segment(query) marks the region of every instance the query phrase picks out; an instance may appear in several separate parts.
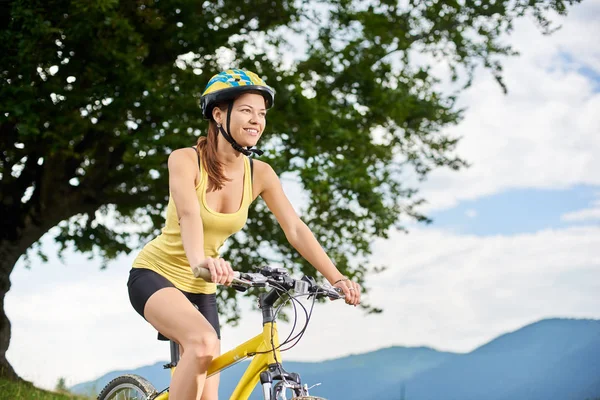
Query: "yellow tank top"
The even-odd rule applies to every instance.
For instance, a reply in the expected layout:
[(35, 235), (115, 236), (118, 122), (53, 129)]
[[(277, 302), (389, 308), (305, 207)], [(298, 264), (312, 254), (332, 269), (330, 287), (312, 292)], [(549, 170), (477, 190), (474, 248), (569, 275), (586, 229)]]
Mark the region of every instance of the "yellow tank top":
[[(168, 202), (165, 225), (160, 235), (145, 245), (133, 263), (133, 268), (146, 268), (154, 271), (166, 278), (181, 290), (192, 293), (203, 293), (208, 294), (216, 292), (216, 285), (194, 277), (183, 247), (175, 202), (170, 197)], [(209, 177), (200, 164), (200, 183), (195, 187), (200, 206), (200, 212), (203, 224), (205, 256), (210, 257), (219, 257), (219, 251), (227, 238), (242, 229), (246, 222), (248, 213), (248, 209), (253, 199), (250, 163), (248, 158), (244, 156), (244, 185), (241, 205), (236, 213), (221, 213), (211, 210), (208, 206), (206, 200), (206, 189)]]

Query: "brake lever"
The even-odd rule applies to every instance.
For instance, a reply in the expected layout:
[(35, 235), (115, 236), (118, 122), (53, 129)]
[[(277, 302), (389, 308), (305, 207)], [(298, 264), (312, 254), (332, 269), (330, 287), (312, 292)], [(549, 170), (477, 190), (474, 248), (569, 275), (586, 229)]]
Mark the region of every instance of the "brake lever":
[(345, 297), (341, 288), (330, 286), (332, 285), (326, 283), (326, 284), (322, 285), (322, 289), (323, 289), (327, 292), (326, 294), (329, 298), (333, 300), (340, 299), (344, 299)]
[(252, 281), (239, 277), (241, 278), (235, 278), (232, 280), (232, 284), (234, 284), (250, 286), (252, 285)]
[(232, 284), (231, 287), (235, 290), (239, 292), (245, 292), (248, 290), (249, 286), (240, 284)]

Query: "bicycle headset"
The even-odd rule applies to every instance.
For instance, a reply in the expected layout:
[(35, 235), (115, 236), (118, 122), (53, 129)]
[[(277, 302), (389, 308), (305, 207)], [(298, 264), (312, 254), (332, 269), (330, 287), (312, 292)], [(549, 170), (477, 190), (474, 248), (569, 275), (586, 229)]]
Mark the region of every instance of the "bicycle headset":
[(212, 119), (212, 111), (214, 107), (221, 103), (228, 103), (227, 122), (227, 131), (219, 124), (218, 129), (224, 137), (232, 146), (236, 150), (247, 156), (256, 155), (262, 155), (263, 151), (250, 147), (244, 148), (237, 143), (230, 134), (230, 119), (233, 105), (235, 98), (246, 92), (253, 92), (258, 93), (264, 97), (266, 109), (270, 109), (273, 106), (275, 93), (274, 89), (270, 87), (256, 74), (252, 72), (239, 69), (229, 69), (213, 76), (208, 83), (201, 97), (201, 106), (204, 118), (210, 120)]

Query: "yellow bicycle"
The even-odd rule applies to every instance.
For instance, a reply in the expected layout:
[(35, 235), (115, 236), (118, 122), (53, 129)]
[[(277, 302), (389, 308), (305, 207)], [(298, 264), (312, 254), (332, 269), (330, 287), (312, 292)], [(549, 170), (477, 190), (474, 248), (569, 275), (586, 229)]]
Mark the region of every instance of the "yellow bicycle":
[[(300, 340), (305, 329), (291, 339), (292, 334), (280, 345), (276, 321), (277, 315), (286, 301), (295, 301), (303, 307), (307, 316), (305, 325), (309, 323), (312, 306), (309, 314), (297, 298), (304, 296), (313, 297), (313, 304), (317, 298), (327, 297), (333, 300), (343, 298), (339, 290), (328, 285), (318, 285), (313, 278), (306, 276), (299, 280), (293, 279), (285, 269), (266, 267), (255, 273), (237, 273), (232, 286), (243, 292), (251, 287), (271, 287), (270, 291), (259, 296), (259, 305), (262, 311), (263, 326), (262, 333), (214, 359), (208, 369), (207, 376), (211, 376), (247, 358), (253, 358), (230, 397), (231, 400), (247, 400), (256, 386), (260, 381), (265, 400), (288, 400), (287, 394), (291, 392), (291, 400), (326, 400), (320, 397), (310, 396), (307, 385), (302, 383), (299, 374), (285, 371), (281, 362), (281, 347), (294, 340)], [(168, 388), (158, 392), (149, 381), (138, 375), (128, 374), (117, 377), (109, 382), (99, 395), (97, 400), (165, 400), (169, 398)], [(179, 345), (171, 340), (171, 362), (164, 367), (170, 368), (172, 376), (179, 359)], [(209, 270), (202, 269), (204, 279), (210, 280)], [(282, 300), (275, 310), (275, 302)]]

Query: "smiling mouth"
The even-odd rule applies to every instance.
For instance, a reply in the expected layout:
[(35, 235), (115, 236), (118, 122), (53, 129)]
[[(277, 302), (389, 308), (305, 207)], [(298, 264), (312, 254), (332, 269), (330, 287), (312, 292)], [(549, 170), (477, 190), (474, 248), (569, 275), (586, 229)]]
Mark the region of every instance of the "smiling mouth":
[(259, 131), (257, 129), (251, 128), (245, 128), (244, 130), (248, 133), (253, 136), (258, 136)]

